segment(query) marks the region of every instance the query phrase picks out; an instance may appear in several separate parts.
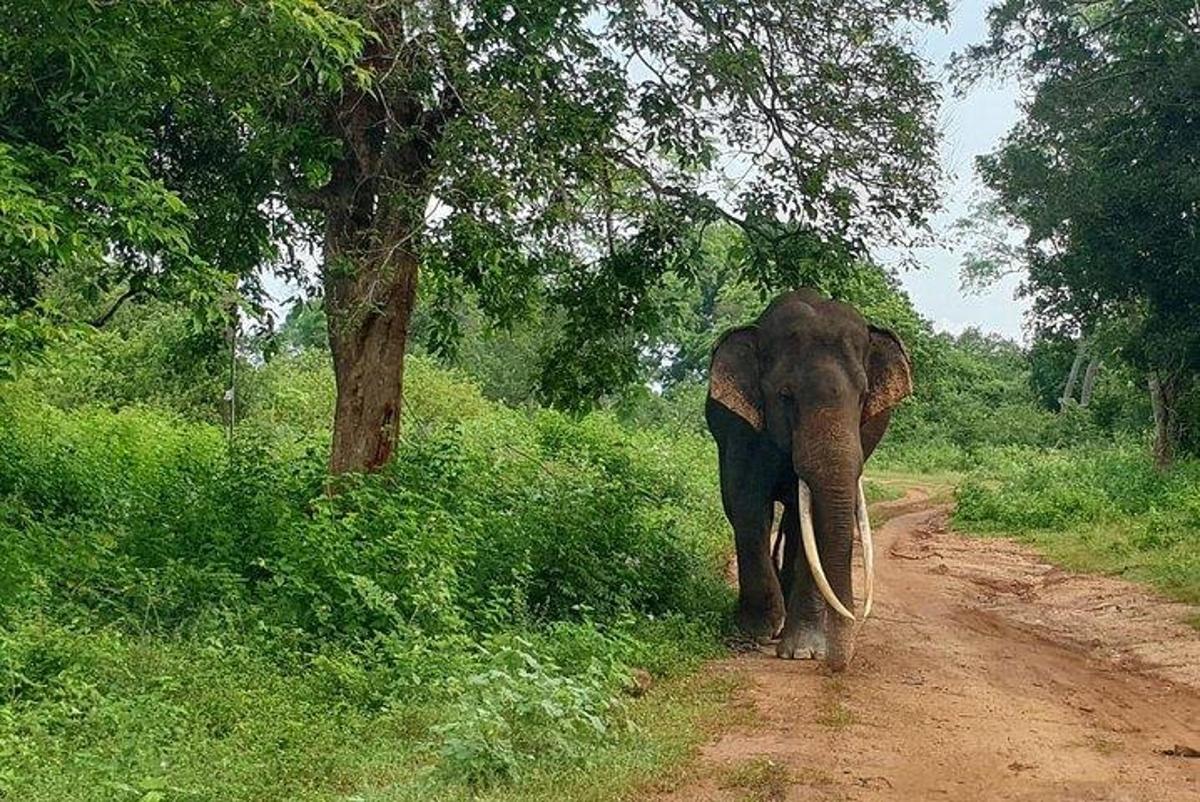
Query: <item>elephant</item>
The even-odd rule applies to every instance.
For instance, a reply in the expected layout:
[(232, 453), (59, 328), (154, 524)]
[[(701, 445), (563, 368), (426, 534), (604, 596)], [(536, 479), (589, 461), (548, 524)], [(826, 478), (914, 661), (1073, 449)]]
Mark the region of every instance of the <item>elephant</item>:
[[(844, 671), (853, 656), (856, 622), (851, 566), (855, 531), (861, 536), (865, 586), (862, 619), (869, 615), (873, 600), (874, 556), (861, 476), (864, 464), (885, 434), (893, 409), (912, 392), (911, 363), (905, 346), (894, 332), (868, 324), (855, 308), (809, 289), (800, 289), (777, 296), (753, 323), (724, 333), (713, 348), (705, 410), (707, 425), (716, 442), (722, 504), (735, 536), (738, 585), (738, 626), (761, 643), (778, 636), (775, 653), (785, 659), (822, 659), (832, 671)], [(775, 502), (784, 507), (775, 555), (770, 551)]]

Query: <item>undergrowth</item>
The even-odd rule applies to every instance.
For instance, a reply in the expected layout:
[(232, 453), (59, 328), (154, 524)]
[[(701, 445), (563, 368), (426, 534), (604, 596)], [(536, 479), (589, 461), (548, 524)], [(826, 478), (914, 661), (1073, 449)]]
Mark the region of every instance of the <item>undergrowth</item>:
[(1049, 557), (1073, 569), (1117, 574), (1153, 585), (1175, 599), (1200, 604), (1200, 540), (1195, 535), (1200, 526), (1200, 462), (1184, 461), (1166, 474), (1155, 470), (1143, 446), (1117, 446), (1098, 448), (1038, 451), (1023, 449), (996, 452), (962, 480), (957, 490), (956, 524), (970, 532), (1014, 534), (1035, 545)]
[(23, 800), (423, 799), (506, 794), (628, 754), (637, 722), (632, 669), (671, 678), (718, 650), (730, 598), (719, 573), (727, 547), (708, 442), (627, 429), (603, 413), (578, 419), (551, 412), (522, 413), (486, 402), (469, 383), (418, 361), (410, 373), (406, 433), (388, 470), (326, 493), (324, 414), (332, 395), (320, 358), (279, 359), (256, 377), (258, 395), (230, 445), (219, 426), (184, 419), (159, 408), (49, 405), (17, 381), (0, 398), (0, 685), (0, 799)]

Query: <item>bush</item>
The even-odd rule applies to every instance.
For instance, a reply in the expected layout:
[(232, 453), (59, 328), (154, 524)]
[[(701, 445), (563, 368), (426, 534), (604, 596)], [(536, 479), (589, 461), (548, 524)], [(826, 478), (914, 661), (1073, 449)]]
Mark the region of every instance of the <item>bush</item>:
[(1102, 448), (1093, 447), (1054, 451), (1019, 449), (994, 452), (958, 485), (955, 519), (960, 526), (972, 531), (1012, 533), (1035, 543), (1053, 557), (1079, 569), (1117, 572), (1150, 582), (1180, 599), (1194, 602), (1200, 600), (1200, 542), (1193, 536), (1200, 523), (1200, 462), (1183, 462), (1166, 475), (1154, 470), (1143, 443), (1131, 442)]
[[(300, 790), (347, 754), (330, 741), (363, 739), (372, 725), (404, 729), (404, 748), (422, 768), (404, 782), (477, 784), (517, 779), (537, 761), (574, 762), (621, 731), (620, 697), (633, 665), (667, 673), (713, 651), (730, 606), (720, 571), (728, 546), (708, 440), (626, 429), (610, 414), (574, 418), (550, 411), (518, 412), (488, 402), (460, 377), (414, 359), (409, 376), (405, 433), (387, 470), (346, 482), (336, 497), (325, 494), (325, 420), (332, 396), (323, 358), (304, 353), (276, 359), (247, 376), (246, 416), (230, 444), (220, 427), (147, 406), (111, 410), (86, 403), (52, 406), (29, 396), (29, 377), (0, 391), (0, 627), (0, 764), (0, 797), (42, 799), (213, 792), (212, 798), (251, 798)], [(204, 756), (225, 766), (210, 777), (202, 767)]]
[(25, 371), (20, 384), (26, 392), (62, 409), (96, 404), (113, 410), (136, 405), (147, 405), (176, 412), (187, 419), (219, 422), (228, 372), (228, 344), (222, 327), (218, 324), (198, 325), (187, 312), (165, 302), (126, 306), (103, 330), (72, 331)]
[(455, 700), (446, 721), (434, 729), (441, 738), (442, 770), (455, 779), (475, 786), (512, 778), (526, 765), (545, 758), (561, 762), (583, 760), (595, 743), (608, 737), (614, 710), (620, 703), (610, 690), (628, 677), (627, 671), (615, 661), (594, 658), (584, 670), (566, 674), (552, 659), (538, 656), (531, 643), (517, 637), (512, 643), (485, 650), (487, 669), (455, 681)]

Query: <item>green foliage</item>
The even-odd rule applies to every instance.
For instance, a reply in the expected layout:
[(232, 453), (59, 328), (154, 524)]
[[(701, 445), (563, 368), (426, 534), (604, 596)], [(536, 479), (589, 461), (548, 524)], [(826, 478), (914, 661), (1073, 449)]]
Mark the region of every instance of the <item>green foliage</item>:
[(704, 417), (704, 409), (708, 391), (706, 382), (687, 382), (670, 386), (660, 393), (647, 387), (633, 388), (622, 395), (615, 408), (618, 415), (630, 425), (637, 427), (653, 427), (667, 432), (706, 438), (710, 437)]
[[(557, 312), (540, 296), (532, 297), (525, 302), (526, 307), (519, 315), (515, 313), (500, 326), (490, 323), (483, 304), (476, 296), (466, 295), (452, 308), (431, 309), (426, 305), (417, 305), (409, 332), (416, 352), (430, 355), (441, 364), (468, 374), (488, 399), (517, 407), (531, 407), (544, 398), (542, 379), (546, 368), (547, 350), (562, 337), (563, 315)], [(439, 328), (447, 322), (438, 316), (453, 315), (454, 337), (447, 340)], [(569, 406), (581, 406), (582, 398)]]
[(1135, 441), (1124, 445), (1042, 452), (1028, 449), (1011, 449), (993, 453), (981, 461), (957, 488), (956, 522), (968, 529), (985, 532), (1015, 533), (1033, 542), (1053, 558), (1079, 569), (1111, 572), (1150, 582), (1178, 599), (1194, 603), (1200, 600), (1200, 547), (1194, 534), (1200, 523), (1200, 464), (1184, 461), (1168, 474), (1157, 471)]
[(299, 300), (291, 306), (270, 348), (271, 353), (280, 350), (293, 355), (308, 350), (329, 348), (327, 321), (321, 302), (312, 300)]
[[(437, 343), (445, 343), (458, 331), (457, 303), (467, 287), (478, 291), (484, 316), (504, 323), (533, 300), (563, 312), (541, 349), (543, 396), (567, 406), (593, 401), (629, 383), (672, 305), (674, 291), (690, 282), (702, 253), (695, 227), (741, 218), (770, 257), (740, 260), (742, 275), (766, 287), (787, 286), (775, 269), (785, 248), (846, 252), (871, 232), (895, 234), (899, 225), (925, 217), (930, 195), (933, 91), (899, 21), (910, 18), (939, 19), (946, 11), (940, 2), (895, 3), (870, 0), (839, 8), (768, 2), (752, 8), (726, 3), (604, 6), (585, 2), (566, 11), (557, 8), (485, 9), (463, 16), (467, 52), (442, 53), (439, 61), (485, 65), (443, 78), (466, 103), (439, 141), (438, 196), (455, 199), (430, 238), (426, 254)], [(721, 153), (742, 152), (756, 166), (756, 180), (719, 196), (704, 189), (709, 178), (723, 178)], [(459, 32), (434, 19), (438, 42), (452, 41)], [(817, 142), (804, 132), (814, 124), (832, 135)], [(543, 47), (552, 29), (556, 47)], [(864, 70), (862, 58), (881, 68)]]
[[(456, 795), (453, 789), (519, 782), (553, 766), (577, 766), (627, 739), (624, 693), (633, 665), (666, 675), (713, 651), (727, 613), (728, 595), (720, 576), (728, 539), (712, 484), (713, 456), (705, 440), (627, 429), (605, 414), (575, 420), (553, 412), (524, 413), (489, 404), (472, 385), (417, 358), (410, 363), (409, 425), (393, 464), (378, 475), (348, 480), (335, 497), (325, 494), (325, 445), (332, 392), (325, 354), (309, 351), (277, 358), (248, 374), (247, 416), (231, 446), (219, 427), (146, 405), (113, 411), (93, 403), (95, 387), (60, 388), (55, 407), (34, 396), (39, 387), (60, 387), (58, 373), (40, 368), (5, 386), (0, 408), (0, 684), (0, 790), (21, 799), (326, 797), (350, 776), (361, 778), (366, 755), (410, 761), (413, 770), (383, 775), (399, 796)], [(100, 350), (96, 364), (122, 357)]]
[[(1018, 256), (1029, 272), (1024, 285), (1039, 325), (1062, 333), (1115, 326), (1124, 330), (1118, 354), (1141, 372), (1156, 371), (1171, 410), (1200, 370), (1200, 342), (1194, 322), (1200, 305), (1200, 235), (1193, 221), (1200, 188), (1190, 164), (1200, 150), (1200, 85), (1194, 65), (1200, 60), (1200, 41), (1192, 0), (1091, 5), (1081, 14), (1062, 0), (1013, 0), (998, 4), (989, 16), (989, 36), (960, 62), (969, 77), (995, 70), (1011, 70), (1025, 82), (1030, 98), (1020, 122), (995, 152), (980, 158), (977, 168), (994, 195), (991, 208), (1025, 232)], [(1176, 445), (1194, 445), (1180, 437), (1181, 427), (1165, 418), (1155, 450), (1166, 461)]]
[[(430, 341), (442, 349), (461, 333), (456, 302), (471, 290), (485, 319), (503, 324), (539, 305), (551, 323), (537, 343), (540, 395), (564, 407), (586, 407), (638, 379), (641, 355), (665, 313), (658, 290), (692, 275), (699, 228), (736, 218), (755, 234), (755, 254), (738, 265), (757, 285), (782, 287), (795, 254), (814, 262), (861, 250), (868, 238), (896, 239), (934, 207), (937, 93), (916, 50), (910, 23), (945, 19), (943, 0), (860, 0), (839, 6), (756, 3), (469, 5), (452, 13), (434, 4), (265, 0), (192, 3), (0, 1), (0, 176), (0, 295), (6, 316), (55, 308), (42, 324), (82, 324), (127, 298), (157, 296), (185, 302), (205, 329), (240, 303), (262, 314), (264, 269), (303, 280), (303, 256), (315, 243), (334, 259), (321, 274), (327, 310), (340, 326), (362, 320), (378, 289), (411, 271), (382, 270), (381, 251), (421, 269)], [(732, 188), (725, 180), (725, 154), (736, 151), (753, 164), (755, 178)], [(311, 343), (316, 333), (295, 320), (290, 332)], [(392, 312), (407, 316), (413, 293), (405, 291)], [(520, 388), (505, 385), (489, 397), (516, 398)]]
[(1048, 383), (1045, 346), (1028, 351), (1009, 341), (970, 330), (957, 337), (942, 334), (919, 339), (913, 351), (915, 393), (895, 412), (890, 430), (882, 443), (876, 462), (883, 467), (929, 472), (969, 470), (995, 449), (1080, 447), (1139, 437), (1150, 420), (1140, 393), (1120, 366), (1103, 370), (1090, 406), (1084, 410), (1075, 405), (1060, 413), (1049, 411), (1042, 396)]
[[(796, 244), (780, 243), (769, 249), (757, 237), (723, 225), (706, 230), (699, 266), (687, 278), (667, 281), (657, 301), (666, 309), (658, 328), (651, 335), (652, 347), (646, 352), (647, 379), (668, 388), (681, 383), (705, 381), (714, 339), (728, 329), (751, 322), (782, 288), (810, 287), (855, 307), (872, 323), (895, 330), (911, 347), (919, 350), (930, 334), (928, 324), (918, 315), (893, 274), (868, 260), (858, 260), (842, 254), (832, 261), (807, 252)], [(758, 274), (761, 269), (771, 274), (770, 280), (748, 278), (746, 273)], [(764, 260), (769, 266), (759, 267)]]
[(24, 309), (18, 311), (13, 303), (0, 296), (0, 381), (11, 380), (20, 369), (39, 361), (43, 350), (47, 345), (61, 339), (62, 333), (53, 314), (44, 309)]
[(1076, 355), (1077, 345), (1071, 338), (1060, 336), (1043, 336), (1035, 339), (1030, 349), (1029, 356), (1030, 383), (1040, 405), (1047, 410), (1057, 411), (1060, 407), (1066, 379)]
[(103, 405), (115, 408), (137, 405), (149, 405), (172, 410), (193, 420), (218, 421), (221, 415), (223, 394), (228, 384), (229, 345), (221, 326), (198, 325), (177, 307), (166, 303), (137, 305), (124, 308), (103, 330), (79, 329), (60, 336), (57, 344), (43, 351), (37, 364), (22, 372), (21, 385), (47, 402), (63, 409), (89, 405)]
[[(463, 298), (454, 309), (455, 325), (462, 335), (462, 343), (451, 350), (438, 347), (435, 316), (421, 307), (414, 318), (413, 337), (443, 364), (461, 369), (478, 382), (486, 397), (524, 406), (540, 400), (570, 409), (615, 407), (625, 419), (703, 433), (702, 400), (696, 388), (705, 382), (713, 343), (722, 331), (753, 321), (777, 291), (747, 278), (753, 262), (766, 256), (751, 244), (754, 237), (728, 224), (707, 227), (698, 245), (697, 263), (684, 273), (668, 276), (641, 301), (645, 315), (637, 327), (644, 335), (623, 341), (609, 341), (602, 325), (589, 332), (566, 332), (571, 321), (542, 297), (531, 298), (526, 315), (499, 329), (489, 327), (477, 299)], [(897, 331), (921, 366), (931, 357), (925, 351), (932, 335), (928, 323), (919, 316), (893, 274), (873, 263), (844, 257), (832, 264), (800, 255), (795, 262), (770, 267), (787, 286), (810, 286), (858, 307), (871, 322)], [(576, 335), (590, 340), (589, 349), (622, 349), (620, 375), (612, 372), (607, 379), (571, 375), (592, 371), (591, 351), (562, 352), (562, 342)], [(771, 259), (783, 259), (783, 254), (773, 253)]]
[(986, 336), (973, 329), (957, 337), (939, 335), (929, 350), (933, 358), (925, 363), (924, 382), (920, 382), (913, 405), (905, 408), (897, 416), (897, 431), (904, 440), (905, 424), (936, 430), (946, 439), (964, 449), (980, 443), (997, 444), (1004, 442), (1040, 442), (1047, 424), (1054, 419), (1037, 407), (1028, 384), (1025, 356), (1019, 346), (995, 336)]
[(488, 656), (492, 665), (485, 672), (468, 675), (454, 690), (457, 697), (447, 722), (434, 729), (443, 739), (441, 751), (443, 770), (474, 785), (491, 783), (499, 779), (509, 779), (538, 758), (581, 757), (608, 735), (613, 709), (619, 702), (610, 691), (628, 677), (623, 668), (610, 662), (594, 660), (581, 675), (567, 675), (551, 660), (538, 657), (530, 651), (533, 644), (517, 639), (514, 645), (504, 645)]
[(715, 336), (727, 329), (750, 322), (766, 304), (765, 293), (745, 277), (745, 234), (729, 226), (713, 226), (706, 230), (701, 245), (699, 264), (691, 276), (671, 277), (660, 290), (658, 301), (664, 309), (660, 327), (651, 336), (652, 344), (644, 358), (647, 379), (668, 388), (684, 382), (698, 383), (705, 380)]
[(91, 306), (120, 291), (167, 294), (188, 300), (199, 318), (220, 314), (232, 279), (278, 257), (274, 242), (288, 224), (280, 208), (263, 202), (271, 184), (272, 159), (283, 149), (301, 163), (322, 151), (321, 137), (270, 118), (285, 90), (302, 94), (340, 84), (342, 66), (360, 49), (362, 29), (305, 0), (263, 2), (166, 3), (144, 0), (107, 3), (6, 0), (0, 6), (5, 25), (0, 42), (0, 296), (23, 310), (42, 297), (62, 297), (78, 321)]

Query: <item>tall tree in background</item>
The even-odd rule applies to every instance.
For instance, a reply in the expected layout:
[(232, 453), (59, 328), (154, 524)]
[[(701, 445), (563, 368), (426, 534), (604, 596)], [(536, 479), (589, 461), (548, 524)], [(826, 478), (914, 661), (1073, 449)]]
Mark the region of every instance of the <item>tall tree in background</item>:
[(718, 225), (706, 229), (701, 265), (685, 278), (673, 276), (663, 285), (656, 299), (664, 309), (662, 324), (656, 329), (645, 352), (648, 372), (641, 378), (667, 388), (677, 384), (705, 383), (716, 333), (753, 321), (781, 287), (810, 287), (857, 307), (871, 322), (887, 326), (903, 336), (910, 349), (927, 334), (893, 273), (865, 257), (850, 257), (836, 263), (811, 258), (809, 243), (801, 237), (765, 243), (762, 238), (731, 225)]
[(1123, 354), (1147, 372), (1156, 410), (1156, 460), (1169, 465), (1182, 439), (1179, 403), (1200, 369), (1200, 329), (1194, 324), (1200, 311), (1200, 14), (1193, 0), (1081, 3), (1070, 0), (1007, 0), (991, 9), (989, 40), (971, 49), (960, 63), (969, 79), (991, 70), (1014, 70), (1033, 92), (1024, 117), (997, 151), (978, 160), (984, 182), (995, 192), (998, 210), (1028, 231), (1022, 255), (1029, 274), (1026, 283), (1039, 324), (1047, 328), (1079, 326), (1085, 329), (1125, 316), (1134, 324)]
[[(944, 20), (943, 0), (864, 0), (809, 3), (700, 0), (558, 4), (262, 0), (176, 4), (140, 0), (106, 3), (0, 0), (6, 24), (0, 45), (0, 167), (18, 179), (5, 190), (22, 213), (0, 231), (0, 242), (17, 242), (2, 289), (29, 306), (49, 273), (79, 274), (74, 234), (82, 236), (94, 296), (185, 286), (200, 306), (215, 308), (209, 288), (238, 281), (252, 292), (261, 266), (295, 272), (289, 246), (307, 236), (322, 259), (321, 278), (338, 387), (331, 470), (373, 470), (390, 459), (397, 431), (407, 330), (423, 270), (433, 304), (474, 288), (487, 314), (500, 321), (520, 312), (536, 286), (567, 310), (557, 357), (565, 375), (606, 381), (637, 365), (638, 347), (659, 313), (647, 300), (666, 275), (689, 276), (699, 225), (733, 219), (767, 245), (782, 242), (808, 262), (834, 258), (923, 222), (933, 201), (935, 92), (905, 33), (909, 20)], [(762, 282), (786, 283), (786, 262), (747, 260)], [(70, 216), (51, 237), (38, 216)]]

